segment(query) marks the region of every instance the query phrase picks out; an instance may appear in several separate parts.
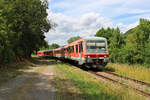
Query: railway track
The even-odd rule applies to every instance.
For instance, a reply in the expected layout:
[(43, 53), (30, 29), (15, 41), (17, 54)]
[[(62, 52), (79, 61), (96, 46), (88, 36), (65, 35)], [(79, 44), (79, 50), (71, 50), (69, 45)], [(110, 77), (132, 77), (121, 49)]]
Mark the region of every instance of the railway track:
[(104, 79), (105, 80), (110, 81), (115, 84), (122, 86), (128, 87), (134, 90), (142, 95), (147, 97), (150, 98), (150, 83), (146, 82), (145, 82), (131, 78), (120, 75), (115, 73), (109, 72), (103, 71), (105, 72), (99, 72), (87, 71), (90, 72), (92, 74), (96, 75), (96, 76)]
[(104, 72), (107, 73), (121, 78), (133, 81), (138, 83), (142, 85), (146, 85), (146, 86), (150, 87), (150, 83), (142, 81), (132, 78), (131, 78), (121, 75), (114, 73), (106, 71)]

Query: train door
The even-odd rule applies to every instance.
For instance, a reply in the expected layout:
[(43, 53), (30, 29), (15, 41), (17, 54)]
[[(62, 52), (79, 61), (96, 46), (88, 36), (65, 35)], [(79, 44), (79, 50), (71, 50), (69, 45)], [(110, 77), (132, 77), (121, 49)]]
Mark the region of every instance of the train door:
[(83, 45), (81, 41), (79, 44), (79, 61), (80, 59), (79, 64), (83, 64), (82, 57), (83, 49)]
[(65, 57), (65, 51), (64, 53), (65, 49), (63, 48), (62, 47), (61, 53), (63, 60)]
[(79, 47), (78, 49), (78, 44), (76, 44), (76, 57), (79, 57), (79, 51), (78, 53)]

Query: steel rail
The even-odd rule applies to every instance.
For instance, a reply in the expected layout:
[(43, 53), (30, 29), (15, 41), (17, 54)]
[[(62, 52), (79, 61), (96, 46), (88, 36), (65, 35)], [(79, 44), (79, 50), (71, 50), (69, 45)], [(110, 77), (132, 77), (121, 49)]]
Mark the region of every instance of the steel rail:
[(110, 74), (114, 76), (115, 76), (128, 80), (133, 81), (142, 85), (146, 85), (146, 86), (150, 87), (150, 83), (148, 82), (146, 82), (132, 78), (127, 77), (122, 75), (117, 74), (112, 72), (104, 71), (105, 73)]
[(90, 73), (100, 77), (104, 79), (112, 82), (121, 86), (127, 86), (134, 90), (142, 95), (146, 97), (149, 97), (150, 99), (150, 93), (148, 93), (136, 88), (128, 85), (120, 82), (108, 77), (97, 73), (92, 71), (87, 71)]

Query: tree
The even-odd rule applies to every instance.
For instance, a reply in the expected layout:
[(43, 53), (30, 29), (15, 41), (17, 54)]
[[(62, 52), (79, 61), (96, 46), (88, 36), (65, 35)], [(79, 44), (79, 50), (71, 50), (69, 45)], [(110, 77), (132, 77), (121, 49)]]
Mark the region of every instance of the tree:
[(140, 19), (140, 21), (139, 25), (132, 29), (131, 30), (133, 31), (130, 31), (132, 33), (129, 33), (129, 31), (128, 32), (126, 40), (126, 44), (127, 48), (129, 45), (131, 50), (132, 47), (132, 54), (131, 58), (134, 60), (130, 63), (136, 63), (143, 64), (146, 62), (144, 61), (148, 59), (147, 57), (146, 59), (148, 52), (148, 48), (150, 49), (148, 45), (149, 41), (150, 31), (150, 21), (145, 19)]
[(110, 46), (113, 48), (121, 48), (121, 46), (125, 43), (123, 33), (121, 33), (119, 28), (118, 27), (115, 29), (114, 30), (111, 37), (109, 37), (110, 39), (110, 43), (111, 41)]
[(67, 42), (70, 43), (71, 43), (81, 38), (80, 36), (74, 36), (76, 37), (71, 37), (70, 40), (69, 38)]
[(101, 28), (101, 29), (97, 31), (95, 36), (101, 37), (105, 37), (108, 41), (109, 46), (110, 58), (112, 62), (117, 62), (118, 60), (120, 63), (122, 58), (120, 57), (121, 53), (121, 51), (120, 53), (121, 49), (125, 43), (124, 39), (124, 35), (121, 33), (119, 28), (114, 29), (113, 27), (112, 29), (108, 27), (107, 29)]
[(44, 39), (45, 37), (44, 33), (48, 32), (51, 28), (51, 24), (50, 23), (47, 19), (47, 15), (48, 15), (46, 10), (48, 9), (48, 4), (47, 0), (0, 0), (0, 63), (2, 63), (4, 64), (12, 61), (19, 58), (19, 59), (24, 58), (28, 58), (30, 57), (32, 52), (35, 51), (39, 50), (40, 47), (45, 46), (46, 46), (47, 43), (46, 42)]
[(150, 65), (150, 39), (149, 41), (146, 45), (145, 49), (144, 53), (145, 51), (144, 56), (144, 65)]
[(7, 17), (8, 21), (8, 23), (11, 23), (12, 25), (11, 30), (17, 33), (13, 36), (17, 35), (18, 36), (19, 34), (18, 42), (16, 42), (12, 41), (13, 46), (13, 50), (14, 50), (17, 56), (26, 57), (26, 58), (30, 57), (32, 52), (37, 50), (38, 48), (42, 47), (45, 43), (44, 37), (45, 39), (44, 33), (49, 31), (49, 30), (51, 27), (50, 22), (48, 22), (47, 17), (48, 14), (47, 14), (46, 10), (48, 7), (47, 1), (46, 0), (40, 1), (42, 0), (18, 0), (14, 1), (7, 1), (12, 4), (12, 9), (9, 11), (8, 12), (11, 17), (9, 16)]
[(52, 49), (56, 49), (60, 47), (61, 46), (55, 43), (53, 43), (50, 45), (49, 46), (47, 42), (47, 46), (45, 46), (39, 49), (42, 50), (47, 50)]
[(110, 58), (112, 62), (119, 62), (124, 63), (135, 64), (135, 63), (147, 65), (148, 64), (150, 65), (150, 31), (150, 21), (146, 19), (140, 19), (140, 21), (139, 25), (129, 30), (124, 34), (122, 34), (119, 29), (119, 28), (114, 29), (106, 28), (108, 29), (101, 28), (101, 29), (97, 31), (96, 36), (103, 37), (107, 38), (107, 39), (109, 43)]
[(112, 27), (112, 29), (108, 27), (107, 29), (101, 28), (101, 29), (97, 31), (95, 36), (100, 37), (105, 37), (108, 41), (108, 45), (110, 42), (110, 36), (111, 38), (114, 30)]
[(5, 5), (4, 1), (1, 0), (0, 3), (0, 64), (8, 63), (12, 61), (15, 57), (12, 47), (11, 42), (9, 38), (10, 38), (9, 34), (13, 34), (12, 30), (11, 32), (10, 30), (11, 24), (9, 24), (11, 23), (7, 24), (7, 19), (6, 19), (4, 14), (5, 12)]
[(124, 45), (125, 43), (123, 33), (121, 33), (119, 28), (115, 28), (117, 29), (113, 29), (113, 32), (111, 37), (109, 38), (110, 42), (109, 47), (110, 47), (109, 52), (110, 50), (110, 57), (113, 63), (114, 62), (121, 62), (122, 57), (121, 59), (120, 55), (121, 57), (121, 49)]
[(54, 43), (50, 45), (49, 44), (49, 49), (56, 49), (60, 47), (61, 46), (55, 43)]

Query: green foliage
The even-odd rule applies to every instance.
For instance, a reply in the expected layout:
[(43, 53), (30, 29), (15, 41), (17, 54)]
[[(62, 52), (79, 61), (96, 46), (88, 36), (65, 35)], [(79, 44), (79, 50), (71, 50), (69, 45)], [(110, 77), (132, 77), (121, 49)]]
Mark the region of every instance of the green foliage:
[(125, 43), (123, 34), (121, 33), (119, 28), (114, 29), (112, 28), (113, 29), (109, 28), (106, 29), (103, 28), (98, 31), (97, 32), (95, 36), (102, 37), (103, 37), (107, 38), (109, 46), (110, 58), (112, 62), (115, 62), (120, 61), (121, 57), (120, 59), (121, 52), (120, 51), (123, 46)]
[(56, 49), (60, 47), (61, 46), (55, 43), (53, 43), (50, 45), (46, 44), (48, 45), (45, 47), (40, 48), (40, 50), (47, 50), (52, 49)]
[(45, 37), (44, 33), (47, 32), (48, 32), (51, 27), (50, 23), (47, 19), (47, 15), (48, 15), (46, 11), (48, 7), (48, 5), (47, 0), (42, 0), (44, 1), (38, 0), (1, 0), (0, 3), (0, 62), (3, 63), (11, 62), (17, 58), (28, 58), (30, 57), (32, 52), (39, 50), (39, 48), (46, 45), (46, 43), (44, 39)]
[(4, 64), (5, 63), (11, 62), (14, 58), (15, 57), (14, 54), (11, 44), (11, 40), (10, 42), (9, 37), (10, 39), (9, 34), (13, 34), (13, 32), (9, 31), (9, 29), (10, 23), (8, 27), (7, 25), (7, 21), (3, 14), (4, 14), (4, 10), (5, 12), (4, 8), (3, 4), (4, 6), (4, 2), (1, 1), (0, 4), (0, 63)]
[(125, 46), (130, 46), (130, 49), (132, 49), (132, 56), (131, 56), (133, 60), (134, 61), (130, 63), (135, 63), (144, 64), (145, 62), (145, 58), (147, 55), (145, 51), (145, 49), (149, 48), (148, 44), (150, 33), (150, 21), (144, 19), (140, 19), (140, 24), (132, 30), (132, 34), (131, 32), (128, 36), (127, 34), (126, 43), (127, 45)]
[(129, 30), (124, 34), (120, 32), (119, 28), (113, 29), (108, 28), (106, 29), (103, 28), (98, 31), (97, 32), (95, 36), (104, 37), (108, 39), (110, 55), (110, 58), (112, 62), (116, 62), (132, 64), (140, 64), (149, 65), (150, 63), (150, 29), (150, 21), (146, 19), (140, 19), (140, 21), (139, 25), (134, 28), (133, 28)]
[(150, 40), (146, 45), (145, 49), (144, 53), (145, 51), (144, 56), (144, 62), (145, 60), (144, 64), (146, 64), (150, 65)]
[(50, 45), (49, 44), (49, 49), (56, 49), (60, 47), (58, 44), (54, 43)]
[(101, 29), (97, 31), (95, 36), (100, 37), (105, 37), (108, 41), (108, 45), (110, 42), (110, 36), (111, 38), (114, 30), (112, 27), (112, 29), (108, 27), (107, 29), (101, 28)]
[(76, 37), (71, 37), (69, 40), (68, 38), (68, 42), (67, 40), (68, 44), (73, 42), (81, 38), (80, 36), (74, 36)]

